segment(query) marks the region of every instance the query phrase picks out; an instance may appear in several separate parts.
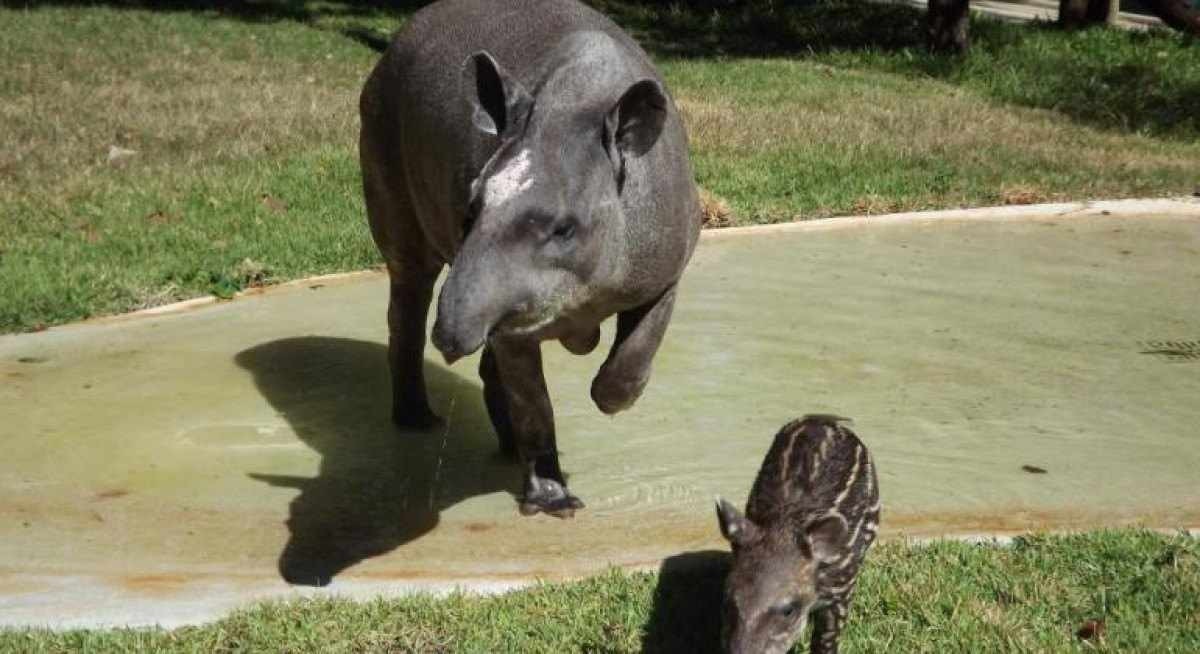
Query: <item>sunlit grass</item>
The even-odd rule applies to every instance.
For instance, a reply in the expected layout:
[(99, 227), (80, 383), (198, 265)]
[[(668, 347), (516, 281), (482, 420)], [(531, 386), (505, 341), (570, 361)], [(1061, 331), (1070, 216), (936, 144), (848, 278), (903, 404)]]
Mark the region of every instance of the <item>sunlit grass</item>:
[[(885, 542), (871, 553), (862, 574), (842, 643), (844, 652), (1200, 652), (1200, 544), (1194, 539), (1128, 529), (1067, 536), (1021, 538), (1009, 547), (946, 542), (922, 546)], [(425, 596), (360, 603), (329, 599), (264, 604), (205, 626), (174, 630), (0, 631), (0, 651), (25, 652), (243, 652), (717, 652), (719, 597), (726, 560), (715, 553), (680, 556), (657, 574), (613, 571), (581, 582), (545, 585), (494, 597), (456, 595), (441, 599)], [(1090, 621), (1103, 622), (1103, 635), (1086, 640), (1077, 634)]]
[[(0, 128), (0, 331), (19, 331), (314, 274), (370, 267), (378, 262), (364, 219), (356, 158), (357, 92), (378, 54), (342, 31), (359, 27), (383, 36), (402, 23), (405, 13), (369, 3), (268, 2), (224, 5), (237, 11), (197, 10), (177, 1), (156, 12), (132, 2), (90, 5), (5, 3), (1, 9)], [(964, 59), (937, 59), (920, 51), (919, 13), (900, 6), (833, 2), (659, 5), (596, 0), (655, 52), (688, 124), (698, 182), (731, 209), (727, 224), (787, 221), (821, 216), (1081, 198), (1190, 194), (1199, 181), (1200, 49), (1173, 35), (1093, 31), (1066, 35), (1044, 27), (976, 21), (974, 52)]]

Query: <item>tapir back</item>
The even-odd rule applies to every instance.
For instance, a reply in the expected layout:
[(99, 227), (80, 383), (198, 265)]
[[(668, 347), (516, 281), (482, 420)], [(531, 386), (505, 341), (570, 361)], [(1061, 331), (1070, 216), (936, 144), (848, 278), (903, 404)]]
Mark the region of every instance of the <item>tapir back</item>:
[(755, 481), (747, 505), (747, 518), (759, 524), (802, 524), (811, 516), (833, 512), (843, 517), (848, 526), (842, 562), (849, 568), (849, 562), (860, 560), (874, 539), (878, 526), (880, 507), (876, 473), (870, 453), (854, 432), (834, 416), (811, 415), (789, 423), (778, 432)]
[[(430, 243), (448, 263), (458, 245), (462, 218), (466, 215), (469, 184), (494, 151), (498, 142), (470, 128), (471, 116), (459, 85), (462, 66), (470, 55), (487, 50), (521, 84), (535, 92), (546, 73), (544, 66), (552, 49), (573, 32), (601, 32), (614, 39), (622, 52), (621, 66), (629, 70), (631, 82), (639, 78), (663, 82), (646, 53), (609, 18), (574, 0), (441, 0), (416, 13), (398, 35), (369, 80), (362, 99), (364, 122), (377, 122), (386, 128), (374, 130), (373, 138), (391, 140), (392, 151), (404, 154), (392, 162), (403, 170), (395, 171)], [(682, 123), (672, 111), (664, 130), (661, 148), (669, 151), (679, 174), (659, 174), (651, 181), (676, 185), (680, 178), (692, 181)], [(645, 189), (663, 197), (680, 196), (674, 189)], [(662, 161), (646, 161), (641, 163), (662, 169)]]

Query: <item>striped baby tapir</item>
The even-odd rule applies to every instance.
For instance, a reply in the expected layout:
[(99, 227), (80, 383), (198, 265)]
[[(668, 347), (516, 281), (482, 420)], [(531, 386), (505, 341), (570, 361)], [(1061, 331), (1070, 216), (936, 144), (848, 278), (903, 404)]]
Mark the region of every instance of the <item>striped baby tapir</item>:
[(840, 416), (808, 415), (785, 425), (776, 435), (751, 490), (744, 516), (725, 499), (716, 500), (720, 531), (732, 545), (733, 563), (725, 584), (721, 634), (725, 650), (732, 653), (786, 652), (800, 637), (811, 615), (812, 622), (811, 653), (836, 654), (859, 568), (877, 533), (880, 505), (875, 467), (866, 447)]

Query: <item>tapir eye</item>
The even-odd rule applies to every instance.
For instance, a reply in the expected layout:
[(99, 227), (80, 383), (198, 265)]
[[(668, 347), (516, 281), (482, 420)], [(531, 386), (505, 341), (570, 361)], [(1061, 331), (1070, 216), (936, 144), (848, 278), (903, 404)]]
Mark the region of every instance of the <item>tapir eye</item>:
[(574, 220), (566, 220), (559, 223), (553, 228), (552, 237), (558, 240), (568, 240), (574, 236), (576, 229), (576, 225)]
[(790, 619), (795, 617), (799, 611), (801, 603), (798, 599), (775, 606), (771, 610), (772, 612), (782, 617)]

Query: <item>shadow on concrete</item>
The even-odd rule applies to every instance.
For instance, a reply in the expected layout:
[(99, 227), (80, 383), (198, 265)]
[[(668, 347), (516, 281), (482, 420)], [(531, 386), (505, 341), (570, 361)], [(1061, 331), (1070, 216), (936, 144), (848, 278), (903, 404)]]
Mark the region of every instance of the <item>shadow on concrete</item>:
[(720, 651), (721, 604), (723, 583), (731, 563), (730, 552), (715, 550), (703, 550), (676, 555), (665, 560), (660, 569), (651, 614), (643, 630), (642, 651), (651, 654), (716, 653)]
[(502, 490), (515, 495), (520, 486), (518, 469), (500, 454), (478, 387), (439, 366), (427, 365), (427, 381), (432, 399), (455, 397), (451, 427), (437, 427), (428, 431), (400, 430), (390, 422), (390, 386), (385, 345), (329, 337), (304, 337), (271, 341), (240, 352), (235, 363), (251, 373), (259, 391), (288, 422), (301, 440), (322, 456), (318, 475), (313, 478), (253, 473), (249, 476), (274, 486), (293, 488), (301, 492), (291, 503), (287, 524), (291, 536), (279, 558), (279, 572), (288, 583), (323, 586), (341, 571), (365, 559), (387, 553), (426, 534), (438, 525), (440, 511), (465, 499)]

